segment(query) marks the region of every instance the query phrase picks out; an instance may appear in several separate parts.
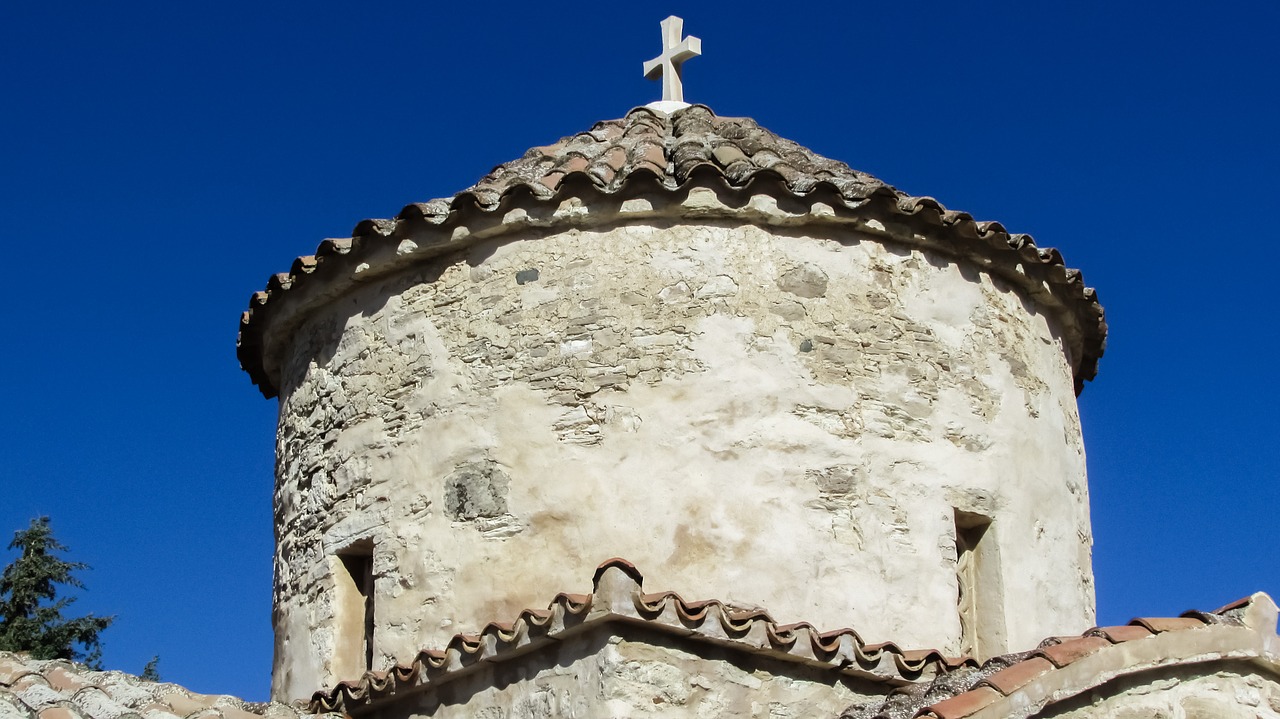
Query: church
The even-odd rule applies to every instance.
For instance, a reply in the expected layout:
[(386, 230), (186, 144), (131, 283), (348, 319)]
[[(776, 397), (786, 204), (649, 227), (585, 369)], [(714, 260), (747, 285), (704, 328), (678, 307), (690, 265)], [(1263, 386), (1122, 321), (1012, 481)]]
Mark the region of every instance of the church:
[[(1260, 593), (1216, 610), (1095, 627), (1088, 488), (1077, 398), (1098, 370), (1108, 331), (1097, 295), (1057, 251), (924, 197), (914, 197), (744, 119), (684, 101), (680, 67), (701, 50), (676, 17), (662, 22), (663, 48), (644, 73), (662, 82), (663, 99), (526, 153), (452, 197), (407, 206), (395, 219), (362, 221), (349, 238), (327, 239), (254, 295), (240, 323), (239, 361), (260, 392), (277, 400), (273, 705), (198, 700), (171, 686), (0, 656), (0, 717), (293, 716), (334, 713), (369, 719), (591, 717), (976, 717), (1280, 717), (1280, 647), (1275, 603)], [(76, 706), (84, 687), (97, 687), (119, 711)]]

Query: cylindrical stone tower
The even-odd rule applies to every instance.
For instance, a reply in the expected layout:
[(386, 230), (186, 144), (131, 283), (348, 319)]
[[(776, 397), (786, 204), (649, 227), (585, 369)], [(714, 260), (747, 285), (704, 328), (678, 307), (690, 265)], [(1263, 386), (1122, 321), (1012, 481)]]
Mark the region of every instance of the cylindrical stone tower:
[(867, 639), (988, 655), (1089, 626), (1094, 616), (1085, 462), (1075, 398), (1102, 353), (1106, 325), (1093, 293), (1054, 251), (886, 185), (768, 132), (749, 119), (718, 117), (702, 105), (670, 113), (643, 108), (510, 162), (452, 199), (408, 206), (395, 221), (365, 221), (348, 240), (327, 240), (256, 295), (241, 327), (240, 360), (264, 394), (280, 398), (275, 499), (275, 696), (290, 699), (379, 668), (565, 592), (589, 589), (593, 567), (613, 555), (635, 562), (651, 586), (768, 610), (780, 621), (808, 621), (821, 628), (852, 627)]

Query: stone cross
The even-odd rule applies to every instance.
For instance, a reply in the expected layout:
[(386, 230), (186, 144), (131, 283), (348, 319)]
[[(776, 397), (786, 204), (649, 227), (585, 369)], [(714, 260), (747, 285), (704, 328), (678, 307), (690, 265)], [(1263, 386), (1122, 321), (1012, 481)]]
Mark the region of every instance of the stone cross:
[(684, 103), (683, 90), (680, 69), (683, 62), (701, 54), (701, 39), (692, 36), (682, 39), (683, 27), (683, 19), (675, 16), (671, 16), (660, 22), (663, 38), (663, 51), (658, 57), (644, 63), (644, 74), (647, 79), (656, 79), (660, 76), (663, 82), (663, 102)]

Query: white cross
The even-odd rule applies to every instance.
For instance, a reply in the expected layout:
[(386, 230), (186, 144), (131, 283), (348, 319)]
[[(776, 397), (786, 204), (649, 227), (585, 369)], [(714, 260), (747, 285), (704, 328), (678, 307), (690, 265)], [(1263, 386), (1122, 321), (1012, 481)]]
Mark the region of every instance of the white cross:
[(663, 37), (663, 51), (658, 57), (644, 63), (644, 74), (647, 79), (656, 79), (661, 76), (663, 83), (663, 102), (684, 103), (683, 90), (680, 69), (683, 62), (701, 54), (701, 39), (692, 36), (682, 39), (684, 19), (671, 15), (660, 23)]

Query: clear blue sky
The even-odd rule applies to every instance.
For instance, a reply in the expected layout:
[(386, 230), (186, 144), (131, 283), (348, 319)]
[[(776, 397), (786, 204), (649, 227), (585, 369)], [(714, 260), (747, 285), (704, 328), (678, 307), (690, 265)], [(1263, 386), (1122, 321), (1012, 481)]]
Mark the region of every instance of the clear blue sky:
[(1280, 594), (1277, 554), (1277, 340), (1274, 290), (1280, 118), (1280, 3), (1230, 3), (696, 3), (401, 3), (397, 7), (335, 2), (11, 2), (0, 6), (0, 245), (3, 249), (0, 450), (0, 534), (47, 513), (76, 558), (94, 566), (78, 608), (118, 616), (105, 638), (105, 665), (135, 672), (155, 653), (164, 677), (199, 690), (265, 699), (270, 667), (271, 502), (275, 402), (262, 399), (234, 360), (236, 323), (250, 293), (326, 237), (344, 236), (364, 217), (391, 217), (406, 203), (454, 194), (500, 162), (657, 98), (659, 86), (640, 77), (641, 62), (658, 53), (660, 18), (680, 13), (706, 53), (686, 67), (687, 97), (726, 115), (749, 115), (774, 131), (918, 195), (927, 195), (1058, 248), (1099, 292), (1113, 330), (1099, 377), (1081, 396), (1092, 492), (1099, 617), (1104, 623), (1216, 606), (1259, 589)]

